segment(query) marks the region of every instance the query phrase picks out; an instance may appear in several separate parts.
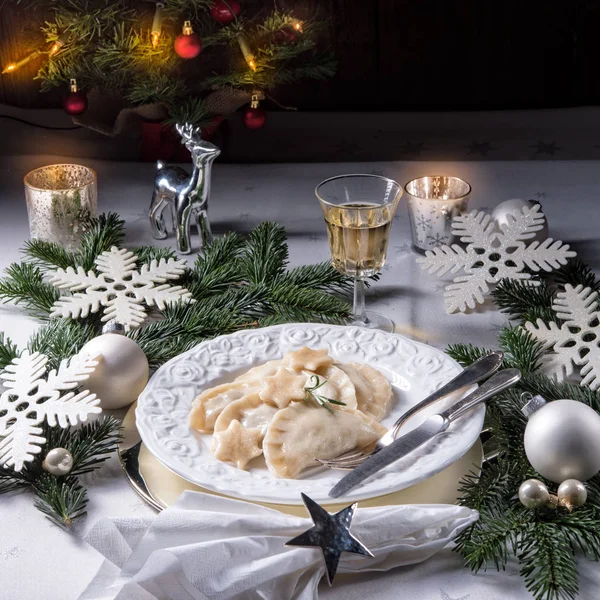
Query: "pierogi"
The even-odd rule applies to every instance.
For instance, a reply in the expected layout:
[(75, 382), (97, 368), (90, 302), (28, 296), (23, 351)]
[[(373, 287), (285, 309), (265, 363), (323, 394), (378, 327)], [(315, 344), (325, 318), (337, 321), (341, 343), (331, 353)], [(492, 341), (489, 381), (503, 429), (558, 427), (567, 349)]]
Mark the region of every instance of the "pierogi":
[(214, 434), (210, 451), (217, 458), (243, 469), (248, 467), (253, 459), (263, 454), (268, 468), (275, 476), (295, 479), (304, 470), (318, 465), (316, 458), (331, 459), (347, 451), (369, 445), (385, 433), (385, 428), (378, 423), (386, 414), (392, 395), (391, 385), (383, 374), (371, 366), (359, 363), (336, 363), (326, 349), (303, 348), (286, 354), (282, 359), (274, 360), (250, 369), (231, 382), (222, 384), (204, 391), (194, 400), (190, 416), (190, 426), (197, 431)]

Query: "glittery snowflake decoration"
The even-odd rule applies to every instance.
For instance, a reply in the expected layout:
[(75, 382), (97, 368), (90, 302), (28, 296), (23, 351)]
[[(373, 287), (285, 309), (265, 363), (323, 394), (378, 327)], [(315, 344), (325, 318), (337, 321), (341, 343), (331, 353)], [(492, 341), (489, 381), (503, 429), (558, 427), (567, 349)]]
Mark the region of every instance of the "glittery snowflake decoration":
[(170, 303), (191, 301), (191, 292), (180, 286), (172, 286), (164, 282), (179, 278), (185, 271), (186, 264), (184, 260), (167, 259), (153, 260), (149, 265), (143, 265), (138, 272), (136, 265), (137, 259), (133, 252), (113, 247), (108, 251), (103, 253), (95, 260), (99, 274), (90, 271), (86, 273), (83, 267), (60, 269), (53, 273), (50, 281), (56, 288), (72, 291), (72, 295), (61, 297), (55, 304), (51, 316), (73, 317), (71, 318), (85, 317), (100, 310), (100, 306), (104, 307), (102, 322), (113, 320), (122, 324), (127, 331), (140, 326), (147, 317), (146, 310), (143, 304), (163, 309)]
[(48, 357), (42, 354), (24, 351), (20, 357), (14, 359), (0, 375), (5, 390), (0, 396), (0, 464), (11, 467), (16, 471), (21, 471), (25, 463), (33, 460), (35, 454), (39, 453), (46, 440), (42, 435), (43, 431), (39, 425), (45, 421), (52, 427), (58, 425), (64, 428), (85, 421), (90, 414), (101, 413), (100, 399), (86, 390), (79, 393), (72, 391), (79, 387), (82, 381), (86, 380), (97, 364), (95, 357), (77, 355), (68, 360), (62, 361), (58, 370), (51, 370), (44, 379)]
[(555, 322), (545, 323), (539, 318), (536, 324), (529, 322), (525, 324), (526, 329), (537, 339), (544, 343), (545, 347), (554, 351), (544, 356), (544, 371), (560, 380), (573, 374), (575, 364), (579, 366), (583, 384), (596, 391), (600, 386), (600, 313), (598, 309), (598, 293), (581, 285), (574, 287), (567, 284), (564, 292), (557, 292), (552, 309), (557, 313), (557, 317), (564, 322), (560, 325)]
[(459, 236), (462, 242), (467, 244), (466, 249), (457, 244), (451, 246), (445, 245), (427, 251), (425, 256), (417, 259), (424, 269), (439, 276), (462, 271), (446, 288), (444, 296), (448, 313), (475, 308), (476, 304), (482, 304), (489, 291), (502, 279), (526, 280), (533, 276), (526, 269), (533, 271), (550, 271), (566, 263), (568, 258), (575, 256), (575, 252), (569, 250), (569, 246), (549, 238), (542, 242), (534, 241), (527, 243), (543, 226), (545, 218), (538, 205), (522, 208), (522, 213), (516, 216), (508, 215), (506, 225), (499, 229), (486, 212), (474, 211), (455, 218), (452, 225), (454, 235)]

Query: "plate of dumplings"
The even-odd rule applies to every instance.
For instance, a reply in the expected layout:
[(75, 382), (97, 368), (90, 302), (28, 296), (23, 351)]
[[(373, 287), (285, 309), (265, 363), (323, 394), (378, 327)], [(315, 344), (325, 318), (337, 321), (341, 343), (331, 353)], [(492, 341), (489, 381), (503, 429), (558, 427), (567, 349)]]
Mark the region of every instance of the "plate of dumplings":
[[(243, 331), (206, 341), (162, 366), (154, 375), (137, 402), (136, 419), (141, 438), (150, 452), (170, 470), (207, 490), (247, 500), (280, 504), (301, 504), (301, 491), (321, 503), (332, 503), (327, 493), (345, 472), (323, 469), (316, 459), (328, 459), (375, 442), (407, 410), (457, 375), (462, 368), (442, 351), (399, 335), (361, 328), (319, 324), (290, 324)], [(441, 471), (462, 456), (478, 440), (486, 408), (481, 405), (453, 424), (446, 433), (386, 468), (344, 498), (353, 501), (384, 495), (409, 487)], [(456, 394), (412, 418), (400, 431), (404, 433), (419, 425), (425, 418), (459, 400)]]

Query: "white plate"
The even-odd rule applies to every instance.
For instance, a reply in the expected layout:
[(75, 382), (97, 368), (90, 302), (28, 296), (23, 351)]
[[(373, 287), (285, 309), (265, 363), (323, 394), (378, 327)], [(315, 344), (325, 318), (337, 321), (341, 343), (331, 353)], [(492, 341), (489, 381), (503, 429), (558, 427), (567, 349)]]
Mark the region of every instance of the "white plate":
[[(455, 361), (439, 350), (397, 335), (369, 329), (318, 324), (288, 324), (254, 330), (246, 330), (207, 341), (168, 362), (157, 371), (140, 397), (136, 411), (137, 427), (145, 445), (165, 466), (191, 482), (213, 491), (247, 500), (285, 504), (301, 504), (300, 491), (321, 503), (332, 502), (327, 493), (345, 472), (316, 469), (309, 471), (300, 479), (283, 479), (273, 476), (267, 469), (262, 457), (254, 461), (258, 465), (246, 472), (215, 459), (209, 451), (212, 436), (200, 434), (189, 429), (188, 418), (193, 400), (202, 390), (231, 380), (251, 367), (280, 357), (286, 352), (306, 345), (312, 348), (327, 348), (337, 361), (368, 363), (383, 372), (390, 379), (394, 394), (388, 414), (382, 423), (388, 427), (405, 411), (454, 377), (462, 369)], [(349, 493), (343, 500), (355, 501), (390, 493), (405, 488), (434, 475), (462, 456), (477, 440), (483, 424), (485, 407), (481, 405), (451, 425), (448, 430), (406, 457), (383, 470)], [(457, 400), (455, 396), (414, 418), (402, 431), (407, 431), (418, 425), (427, 416)]]

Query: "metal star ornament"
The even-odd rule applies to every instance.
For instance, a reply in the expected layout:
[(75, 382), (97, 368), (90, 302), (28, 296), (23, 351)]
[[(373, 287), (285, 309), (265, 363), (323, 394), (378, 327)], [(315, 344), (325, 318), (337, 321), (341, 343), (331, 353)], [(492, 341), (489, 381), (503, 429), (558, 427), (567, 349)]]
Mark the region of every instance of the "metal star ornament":
[(311, 547), (317, 547), (321, 549), (325, 563), (328, 583), (332, 585), (336, 574), (340, 558), (342, 552), (348, 552), (373, 557), (374, 555), (355, 537), (348, 531), (358, 503), (355, 503), (335, 514), (331, 514), (302, 492), (302, 499), (314, 523), (313, 527), (284, 544), (288, 546)]

